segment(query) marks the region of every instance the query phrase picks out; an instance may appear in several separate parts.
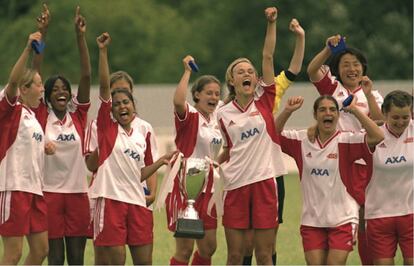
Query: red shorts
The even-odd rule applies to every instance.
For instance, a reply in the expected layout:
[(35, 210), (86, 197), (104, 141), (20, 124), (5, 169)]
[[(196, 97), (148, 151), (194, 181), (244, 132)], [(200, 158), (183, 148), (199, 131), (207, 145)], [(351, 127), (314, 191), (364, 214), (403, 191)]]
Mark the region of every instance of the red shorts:
[[(211, 196), (206, 196), (206, 193), (201, 193), (201, 194), (197, 199), (194, 205), (194, 207), (198, 213), (200, 219), (203, 220), (204, 226), (204, 230), (213, 230), (217, 229), (217, 217), (216, 210), (215, 206), (213, 207), (211, 212), (211, 216), (207, 214), (207, 210), (208, 204), (211, 198)], [(176, 229), (176, 223), (172, 221), (172, 215), (169, 210), (170, 210), (170, 199), (171, 193), (167, 195), (166, 201), (166, 205), (167, 223), (168, 229), (173, 233)]]
[(89, 205), (89, 201), (87, 193), (62, 193), (44, 192), (44, 196), (48, 209), (48, 222), (49, 226), (48, 231), (48, 238), (51, 239), (61, 238), (67, 236), (87, 236), (90, 219)]
[(251, 184), (232, 190), (226, 192), (224, 200), (224, 214), (222, 223), (225, 228), (240, 229), (247, 229), (251, 228), (256, 229), (265, 229), (276, 228), (278, 225), (277, 186), (275, 178), (269, 178), (269, 179)]
[(302, 238), (303, 247), (305, 252), (313, 250), (326, 250), (335, 249), (339, 250), (352, 251), (355, 240), (357, 225), (350, 223), (338, 226), (339, 227), (323, 228), (301, 225), (300, 230)]
[(128, 244), (126, 245), (134, 246), (145, 245), (153, 243), (153, 220), (152, 211), (145, 207), (141, 206), (104, 198), (98, 198), (96, 204), (93, 221), (94, 223), (94, 246), (118, 246)]
[(396, 254), (397, 244), (399, 244), (402, 254), (404, 258), (413, 258), (413, 214), (408, 215), (373, 219), (367, 219), (367, 233), (368, 243), (371, 247), (373, 259), (394, 258), (395, 254)]
[(0, 209), (0, 235), (8, 237), (15, 236), (22, 236), (34, 233), (44, 232), (48, 230), (47, 211), (47, 206), (43, 196), (27, 192), (19, 191), (4, 191), (0, 193), (0, 200), (1, 204)]

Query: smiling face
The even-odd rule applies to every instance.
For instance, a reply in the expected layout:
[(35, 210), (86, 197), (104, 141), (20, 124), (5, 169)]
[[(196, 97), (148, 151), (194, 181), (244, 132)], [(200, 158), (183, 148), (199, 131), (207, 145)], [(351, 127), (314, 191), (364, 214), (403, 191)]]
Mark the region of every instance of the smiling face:
[(68, 87), (67, 86), (61, 79), (57, 79), (54, 83), (53, 87), (50, 94), (49, 99), (50, 102), (54, 111), (57, 112), (66, 112), (67, 105), (70, 99), (70, 92)]
[(201, 90), (202, 91), (195, 91), (194, 96), (197, 100), (195, 107), (202, 113), (207, 116), (215, 111), (216, 108), (218, 104), (220, 97), (220, 85), (215, 82), (212, 82), (205, 84)]
[(132, 96), (131, 94), (124, 90), (116, 90), (112, 95), (112, 112), (113, 116), (123, 128), (129, 129), (132, 121), (135, 116), (135, 108)]
[(412, 106), (410, 106), (398, 107), (392, 104), (391, 103), (390, 110), (386, 113), (385, 114), (386, 122), (390, 130), (390, 131), (399, 136), (403, 133), (408, 126), (410, 122), (412, 119)]
[(232, 72), (231, 71), (232, 77), (229, 83), (235, 88), (235, 93), (237, 97), (249, 97), (253, 96), (254, 91), (258, 81), (258, 79), (255, 68), (254, 69), (253, 65), (247, 62), (240, 62), (234, 66)]
[(339, 114), (338, 108), (334, 101), (330, 99), (324, 98), (322, 98), (314, 109), (314, 117), (317, 122), (317, 126), (320, 133), (323, 134), (329, 135), (335, 132), (336, 130)]
[(364, 74), (363, 73), (363, 67), (361, 63), (356, 56), (348, 53), (342, 56), (339, 62), (338, 68), (339, 72), (339, 75), (343, 85), (348, 89), (352, 91), (358, 88)]

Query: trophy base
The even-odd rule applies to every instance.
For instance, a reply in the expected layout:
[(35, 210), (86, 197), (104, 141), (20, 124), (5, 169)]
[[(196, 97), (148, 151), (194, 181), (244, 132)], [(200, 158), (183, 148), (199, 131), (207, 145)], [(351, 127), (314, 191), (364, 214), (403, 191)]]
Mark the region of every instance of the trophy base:
[(176, 226), (176, 230), (174, 234), (174, 237), (181, 238), (186, 238), (201, 239), (205, 236), (203, 220), (196, 219), (198, 220), (190, 219), (179, 218), (177, 221)]

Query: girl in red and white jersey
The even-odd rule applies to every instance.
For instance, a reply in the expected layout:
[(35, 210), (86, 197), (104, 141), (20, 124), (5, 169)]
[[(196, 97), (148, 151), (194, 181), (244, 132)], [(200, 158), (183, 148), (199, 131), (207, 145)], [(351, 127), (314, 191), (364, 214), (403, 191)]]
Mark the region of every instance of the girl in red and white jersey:
[(313, 112), (317, 125), (318, 134), (317, 139), (314, 143), (310, 142), (307, 136), (307, 131), (288, 130), (282, 131), (286, 122), (292, 113), (301, 107), (304, 97), (294, 97), (289, 99), (284, 110), (277, 118), (275, 123), (278, 134), (281, 134), (280, 141), (283, 152), (294, 158), (299, 170), (303, 200), (301, 230), (302, 240), (307, 264), (314, 265), (345, 265), (349, 253), (352, 249), (358, 221), (358, 205), (348, 192), (352, 184), (350, 177), (352, 170), (351, 166), (356, 159), (367, 158), (371, 155), (370, 149), (374, 149), (376, 144), (383, 140), (383, 134), (379, 127), (356, 106), (357, 101), (356, 96), (350, 106), (343, 108), (347, 111), (351, 112), (366, 129), (367, 133), (340, 132), (337, 128), (337, 124), (339, 117), (339, 109), (337, 101), (331, 96), (325, 95), (320, 97), (314, 102)]
[(154, 173), (158, 168), (167, 163), (173, 154), (165, 155), (149, 166), (145, 166), (145, 158), (146, 142), (144, 136), (132, 127), (132, 122), (135, 116), (135, 106), (132, 95), (127, 89), (118, 89), (110, 92), (109, 79), (109, 71), (107, 65), (106, 47), (109, 42), (109, 34), (103, 34), (96, 39), (100, 50), (99, 66), (100, 80), (100, 97), (102, 102), (98, 114), (97, 122), (98, 148), (91, 156), (98, 156), (98, 168), (95, 179), (90, 188), (89, 192), (92, 199), (96, 199), (93, 218), (94, 228), (95, 264), (125, 264), (126, 249), (124, 244), (128, 244), (134, 262), (139, 261), (139, 257), (146, 251), (146, 246), (153, 242), (152, 223), (152, 212), (147, 209), (145, 196), (142, 182)]
[[(146, 140), (147, 146), (145, 160), (146, 165), (152, 164), (154, 160), (158, 160), (158, 151), (155, 133), (151, 124), (136, 115), (132, 123), (135, 130), (137, 130), (142, 133)], [(96, 118), (89, 123), (85, 137), (85, 145), (86, 163), (89, 170), (94, 173), (97, 169), (97, 158), (93, 156), (89, 156), (98, 148)], [(134, 82), (131, 76), (126, 71), (117, 71), (110, 74), (110, 86), (111, 90), (122, 88), (126, 89), (133, 93), (133, 88)], [(157, 178), (155, 173), (143, 183), (145, 189), (147, 205), (152, 210), (152, 204), (155, 200), (157, 188)], [(109, 74), (109, 66), (107, 58), (103, 63), (107, 69)], [(137, 264), (147, 264), (148, 260), (145, 260)], [(147, 254), (152, 253), (152, 247), (151, 250)], [(91, 182), (93, 182), (92, 178)]]
[[(216, 109), (219, 103), (220, 95), (220, 82), (214, 76), (204, 75), (198, 78), (194, 83), (191, 89), (192, 97), (195, 104), (192, 106), (186, 101), (187, 89), (192, 70), (189, 65), (190, 61), (194, 62), (194, 58), (188, 55), (183, 60), (184, 68), (184, 72), (174, 94), (175, 125), (176, 133), (175, 142), (178, 150), (183, 154), (183, 158), (195, 158), (204, 159), (208, 157), (213, 160), (220, 149), (222, 141), (216, 118)], [(211, 214), (208, 213), (208, 203), (212, 197), (213, 179), (214, 172), (212, 163), (203, 192), (196, 200), (195, 207), (200, 218), (204, 223), (205, 235), (203, 239), (175, 238), (176, 248), (174, 255), (170, 260), (170, 265), (187, 265), (193, 252), (194, 245), (195, 241), (198, 247), (193, 256), (192, 265), (211, 265), (211, 258), (216, 249), (217, 243), (216, 239), (217, 217), (214, 207)], [(175, 214), (185, 209), (186, 205), (179, 183), (181, 178), (178, 173), (174, 178), (174, 184), (169, 192), (166, 202), (168, 225), (169, 231), (175, 231), (177, 218)]]
[[(154, 160), (158, 160), (158, 150), (155, 132), (151, 124), (136, 115), (132, 122), (133, 128), (139, 131), (145, 138), (147, 145), (145, 160), (146, 165), (152, 164)], [(86, 164), (91, 172), (95, 173), (97, 169), (97, 160), (90, 156), (98, 147), (96, 118), (89, 123), (85, 136), (85, 144)], [(110, 86), (111, 90), (122, 88), (129, 90), (132, 94), (134, 81), (129, 74), (124, 71), (116, 71), (110, 75)], [(147, 207), (151, 208), (156, 196), (157, 184), (156, 173), (143, 182), (146, 194)]]
[(373, 169), (372, 176), (366, 190), (365, 217), (367, 224), (367, 230), (368, 244), (370, 245), (375, 265), (394, 265), (394, 258), (397, 247), (399, 245), (403, 256), (405, 265), (413, 265), (413, 215), (414, 209), (413, 186), (413, 172), (414, 128), (412, 118), (413, 96), (405, 92), (396, 90), (386, 95), (382, 108), (386, 123), (381, 127), (385, 137), (384, 141), (378, 145), (373, 155)]
[(48, 252), (47, 229), (47, 207), (42, 192), (44, 172), (44, 136), (42, 128), (31, 108), (37, 107), (44, 90), (41, 77), (37, 71), (24, 68), (32, 50), (31, 45), (32, 41), (41, 41), (42, 36), (40, 31), (29, 35), (26, 46), (11, 72), (4, 92), (4, 96), (0, 101), (0, 196), (1, 200), (0, 231), (3, 242), (3, 256), (0, 263), (4, 265), (18, 264), (22, 253), (23, 243), (23, 235), (27, 238), (29, 246), (29, 252), (24, 264), (40, 265), (46, 257)]
[[(342, 103), (349, 95), (357, 96), (358, 100), (357, 105), (361, 111), (370, 116), (374, 121), (383, 119), (380, 107), (383, 101), (382, 96), (370, 86), (361, 86), (362, 83), (372, 83), (366, 75), (368, 66), (366, 58), (362, 52), (354, 48), (346, 47), (339, 51), (334, 51), (342, 46), (341, 40), (345, 41), (344, 37), (338, 34), (328, 38), (324, 47), (312, 60), (309, 64), (307, 70), (309, 77), (321, 95), (332, 95), (338, 102), (341, 109)], [(356, 200), (360, 206), (360, 222), (358, 238), (358, 249), (360, 258), (363, 265), (372, 265), (373, 263), (369, 248), (366, 243), (365, 225), (363, 211), (363, 207), (365, 199), (365, 190), (368, 180), (366, 163), (362, 160), (358, 160), (352, 167), (354, 171), (352, 175), (354, 184), (350, 191), (351, 194)], [(363, 128), (359, 122), (353, 115), (344, 112), (339, 116), (338, 128), (343, 131), (352, 131), (357, 132)], [(328, 61), (327, 65), (324, 64)]]
[(227, 264), (234, 265), (240, 265), (243, 261), (246, 229), (253, 229), (255, 233), (254, 245), (257, 264), (272, 265), (273, 246), (275, 242), (275, 229), (278, 225), (277, 214), (277, 194), (275, 177), (286, 174), (278, 139), (275, 134), (275, 129), (272, 116), (275, 94), (273, 58), (276, 41), (276, 26), (277, 10), (274, 6), (265, 10), (265, 15), (267, 19), (267, 29), (263, 51), (262, 69), (263, 73), (263, 80), (259, 83), (257, 71), (248, 59), (240, 58), (231, 63), (227, 69), (226, 76), (226, 82), (233, 100), (218, 109), (217, 117), (224, 141), (224, 149), (218, 160), (221, 164), (221, 177), (224, 182), (224, 191), (225, 189), (223, 224), (225, 228), (228, 252)]
[[(46, 80), (44, 100), (36, 110), (36, 114), (45, 130), (45, 173), (43, 190), (48, 209), (48, 230), (49, 246), (48, 263), (55, 265), (63, 265), (65, 261), (65, 249), (68, 263), (78, 265), (84, 263), (84, 253), (90, 218), (89, 211), (89, 202), (87, 191), (86, 167), (83, 158), (83, 142), (87, 119), (87, 113), (90, 106), (89, 98), (90, 90), (91, 69), (86, 39), (86, 20), (80, 13), (79, 5), (76, 9), (74, 21), (78, 48), (80, 56), (80, 67), (81, 71), (77, 96), (72, 98), (72, 93), (70, 83), (63, 75), (52, 76)], [(39, 22), (43, 33), (46, 34), (49, 22), (50, 12), (45, 4), (43, 14), (44, 20)], [(43, 53), (35, 57), (39, 72)]]

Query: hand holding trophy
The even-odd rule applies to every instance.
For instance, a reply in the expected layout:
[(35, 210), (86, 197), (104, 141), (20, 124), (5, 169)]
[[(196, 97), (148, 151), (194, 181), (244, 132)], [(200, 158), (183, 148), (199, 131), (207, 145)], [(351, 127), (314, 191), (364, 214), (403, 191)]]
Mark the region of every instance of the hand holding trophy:
[(194, 203), (204, 189), (209, 170), (210, 165), (207, 160), (199, 158), (187, 158), (182, 161), (180, 172), (180, 189), (187, 203), (187, 207), (182, 211), (178, 215), (176, 230), (174, 236), (180, 238), (191, 238), (200, 239), (204, 237), (204, 225), (197, 212), (194, 207)]

